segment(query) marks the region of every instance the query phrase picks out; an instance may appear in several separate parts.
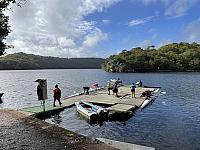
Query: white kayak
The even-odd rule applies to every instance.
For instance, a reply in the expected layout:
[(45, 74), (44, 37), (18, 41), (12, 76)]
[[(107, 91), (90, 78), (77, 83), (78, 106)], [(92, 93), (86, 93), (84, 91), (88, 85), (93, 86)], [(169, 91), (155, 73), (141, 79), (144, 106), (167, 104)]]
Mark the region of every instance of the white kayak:
[(151, 101), (155, 99), (155, 98), (158, 94), (157, 93), (161, 90), (159, 88), (153, 91), (153, 96), (148, 98), (149, 99), (145, 99), (141, 106), (142, 109), (148, 105)]
[(87, 119), (90, 121), (92, 121), (98, 119), (105, 111), (105, 109), (99, 106), (94, 105), (91, 103), (86, 102), (82, 101), (78, 102), (75, 102), (76, 107), (78, 112), (82, 115)]
[(68, 98), (70, 98), (81, 95), (83, 93), (76, 93), (74, 94), (67, 97)]

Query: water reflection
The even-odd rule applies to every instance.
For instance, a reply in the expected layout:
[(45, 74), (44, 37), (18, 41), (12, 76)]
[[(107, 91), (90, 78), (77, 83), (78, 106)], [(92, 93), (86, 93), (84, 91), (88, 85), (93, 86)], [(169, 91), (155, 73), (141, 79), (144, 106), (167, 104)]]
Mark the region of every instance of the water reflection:
[[(101, 127), (105, 122), (120, 122), (124, 124), (126, 124), (126, 120), (127, 121), (132, 117), (134, 116), (134, 113), (126, 114), (121, 114), (123, 113), (118, 114), (116, 113), (108, 117), (104, 118), (100, 118), (97, 120), (89, 120), (79, 113), (77, 112), (75, 107), (74, 106), (73, 111), (75, 111), (75, 117), (79, 120), (81, 120), (85, 122), (86, 123), (90, 124), (92, 126), (97, 126)], [(64, 112), (59, 112), (59, 113), (52, 115), (50, 116), (52, 117), (47, 118), (47, 120), (46, 121), (59, 126), (63, 121), (63, 118), (66, 118), (61, 114)]]

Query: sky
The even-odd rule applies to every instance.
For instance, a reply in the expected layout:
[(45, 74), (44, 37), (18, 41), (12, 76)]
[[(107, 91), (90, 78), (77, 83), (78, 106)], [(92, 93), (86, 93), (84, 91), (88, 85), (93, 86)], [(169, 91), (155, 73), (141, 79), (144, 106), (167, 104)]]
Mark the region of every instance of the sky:
[(140, 47), (145, 48), (150, 45), (154, 45), (157, 47), (170, 43), (177, 42), (195, 42), (200, 43), (200, 0), (28, 0), (21, 8), (14, 5), (10, 7), (13, 8), (5, 13), (10, 16), (9, 23), (12, 31), (6, 39), (6, 43), (13, 45), (15, 47), (7, 50), (7, 53), (22, 52), (45, 56), (51, 56), (67, 58), (76, 57), (74, 58), (85, 57), (98, 57), (105, 58), (111, 55), (116, 54), (125, 49), (129, 50), (132, 48), (140, 46)]

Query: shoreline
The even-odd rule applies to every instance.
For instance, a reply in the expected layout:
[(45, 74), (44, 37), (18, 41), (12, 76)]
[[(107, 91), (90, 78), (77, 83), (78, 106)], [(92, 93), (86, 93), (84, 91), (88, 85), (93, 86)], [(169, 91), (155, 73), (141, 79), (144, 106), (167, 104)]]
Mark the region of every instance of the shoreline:
[(34, 71), (41, 70), (39, 71), (46, 70), (101, 70), (108, 73), (112, 74), (113, 72), (113, 74), (118, 73), (122, 74), (125, 73), (200, 73), (200, 71), (191, 71), (193, 70), (189, 71), (190, 70), (186, 71), (174, 71), (168, 70), (152, 71), (143, 71), (127, 72), (115, 72), (107, 71), (101, 68), (38, 68), (34, 69), (0, 69), (0, 71)]
[(0, 130), (1, 138), (0, 142), (1, 148), (6, 149), (48, 149), (52, 150), (59, 149), (81, 149), (92, 150), (96, 149), (101, 150), (113, 150), (116, 148), (113, 148), (103, 143), (98, 140), (93, 140), (89, 138), (84, 136), (68, 130), (48, 123), (41, 120), (28, 115), (28, 114), (20, 112), (15, 110), (7, 109), (0, 109), (0, 114), (1, 120), (0, 125), (1, 129)]

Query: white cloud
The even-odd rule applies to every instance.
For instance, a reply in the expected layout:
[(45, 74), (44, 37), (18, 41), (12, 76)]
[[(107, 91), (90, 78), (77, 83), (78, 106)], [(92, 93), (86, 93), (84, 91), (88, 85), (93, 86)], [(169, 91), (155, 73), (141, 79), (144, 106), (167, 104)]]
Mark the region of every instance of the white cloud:
[(146, 23), (147, 21), (146, 20), (138, 19), (133, 19), (135, 20), (131, 20), (129, 23), (129, 26), (134, 26)]
[(184, 39), (183, 40), (190, 42), (200, 42), (200, 18), (198, 18), (198, 19), (188, 24), (186, 28), (185, 27), (184, 36), (183, 34)]
[(164, 4), (165, 9), (164, 11), (164, 15), (171, 18), (175, 18), (183, 16), (187, 14), (188, 10), (189, 10), (196, 4), (197, 4), (200, 0), (132, 0), (132, 2), (139, 2), (145, 5), (146, 6), (148, 6), (156, 3), (160, 3)]
[(107, 39), (107, 35), (103, 33), (102, 32), (102, 31), (97, 28), (94, 30), (94, 31), (86, 36), (85, 37), (83, 44), (84, 47), (87, 48), (93, 47), (99, 43), (97, 42)]
[(173, 42), (171, 39), (165, 39), (167, 40), (163, 40), (159, 43), (158, 47), (159, 47), (169, 44)]
[(61, 47), (66, 48), (72, 48), (76, 46), (75, 42), (73, 41), (75, 40), (70, 39), (66, 39), (66, 37), (60, 37), (59, 39), (58, 37), (58, 42)]
[(157, 0), (137, 0), (140, 1), (145, 5), (149, 5), (153, 3), (157, 2)]
[(112, 22), (109, 20), (105, 20), (107, 19), (101, 21), (105, 24), (110, 24)]
[(80, 9), (82, 13), (87, 15), (88, 14), (93, 13), (95, 11), (102, 12), (104, 8), (108, 8), (109, 7), (114, 3), (121, 1), (119, 0), (84, 0), (84, 1), (81, 6)]
[(139, 42), (139, 46), (143, 48), (147, 48), (149, 46), (153, 45), (153, 41), (151, 40), (146, 40), (142, 41), (140, 44)]
[(35, 0), (33, 1), (28, 1), (22, 8), (14, 6), (12, 10), (7, 12), (10, 16), (10, 23), (12, 31), (8, 38), (6, 42), (9, 44), (13, 44), (15, 48), (7, 50), (8, 53), (16, 52), (20, 51), (43, 55), (48, 55), (66, 57), (76, 57), (80, 56), (85, 57), (89, 56), (90, 52), (93, 48), (102, 41), (106, 39), (106, 33), (103, 33), (100, 29), (96, 27), (96, 22), (92, 21), (88, 21), (84, 18), (89, 14), (97, 12), (96, 11), (100, 12), (109, 7), (120, 0), (77, 0), (73, 1), (69, 0), (55, 0), (51, 1), (47, 0)]
[(198, 2), (200, 1), (198, 0), (177, 0), (173, 2), (172, 2), (170, 6), (165, 10), (165, 15), (173, 18), (180, 17), (186, 15), (188, 10)]
[(150, 17), (146, 17), (141, 19), (134, 19), (129, 22), (128, 25), (130, 27), (142, 24), (144, 24), (148, 22), (153, 20), (156, 16), (148, 16)]
[(133, 2), (140, 2), (147, 6), (152, 4), (160, 2), (166, 4), (167, 4), (172, 0), (130, 0)]
[(140, 42), (138, 46), (142, 47), (143, 48), (147, 48), (149, 46), (153, 45), (154, 41), (158, 38), (158, 35), (155, 33), (153, 33), (151, 37), (149, 38), (151, 39), (147, 39), (141, 42)]

